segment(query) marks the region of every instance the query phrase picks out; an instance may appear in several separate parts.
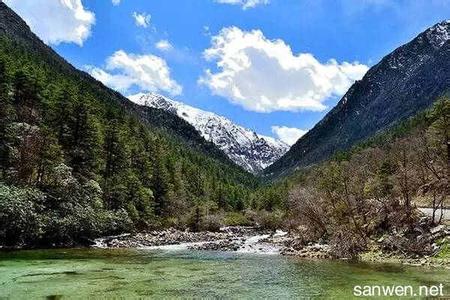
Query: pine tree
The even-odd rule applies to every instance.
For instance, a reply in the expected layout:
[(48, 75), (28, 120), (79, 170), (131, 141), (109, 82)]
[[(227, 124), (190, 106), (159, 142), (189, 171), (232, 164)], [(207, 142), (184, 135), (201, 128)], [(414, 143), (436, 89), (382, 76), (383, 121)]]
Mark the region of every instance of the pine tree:
[[(72, 117), (69, 124), (70, 132), (70, 143), (69, 147), (70, 163), (73, 169), (74, 173), (83, 175), (84, 176), (90, 176), (89, 174), (94, 171), (97, 159), (99, 140), (98, 130), (93, 121), (90, 114), (89, 109), (84, 99), (75, 103), (71, 115)], [(114, 149), (121, 147), (118, 145), (110, 145), (113, 152), (116, 151), (116, 155), (120, 156), (119, 162), (108, 161), (109, 165), (112, 169), (110, 171), (115, 172), (118, 167), (113, 165), (114, 164), (121, 163), (123, 153), (118, 153), (119, 149)], [(117, 139), (116, 143), (121, 143), (117, 138), (117, 136), (108, 136), (110, 144), (115, 142), (110, 139)]]
[(127, 159), (126, 148), (122, 139), (119, 125), (117, 120), (111, 120), (105, 129), (103, 148), (104, 163), (103, 174), (104, 184), (103, 182), (104, 197), (107, 204), (110, 209), (117, 209), (123, 206), (127, 196), (126, 185), (126, 180), (121, 175), (126, 174), (127, 167)]
[(18, 121), (27, 123), (31, 125), (34, 125), (38, 123), (39, 116), (40, 90), (37, 81), (37, 79), (25, 73), (25, 72), (21, 70), (15, 73), (13, 82), (14, 96), (14, 104), (15, 104), (18, 116)]
[(106, 180), (118, 174), (125, 167), (126, 161), (126, 152), (125, 147), (121, 139), (120, 129), (117, 120), (112, 120), (108, 125), (105, 131), (104, 144), (103, 150), (104, 148), (105, 165), (104, 169), (103, 174), (104, 179)]
[(168, 205), (170, 188), (170, 179), (169, 174), (167, 168), (165, 164), (165, 159), (162, 147), (157, 144), (154, 155), (153, 168), (154, 171), (152, 179), (152, 189), (154, 193), (155, 201), (154, 209), (155, 215), (160, 217), (166, 215)]
[(1, 177), (5, 178), (5, 173), (8, 167), (9, 163), (9, 150), (7, 138), (7, 129), (11, 123), (14, 119), (15, 111), (12, 105), (12, 98), (10, 94), (10, 80), (6, 71), (6, 67), (4, 61), (0, 60), (0, 122), (0, 163)]
[(73, 95), (69, 91), (68, 87), (64, 86), (63, 90), (57, 91), (58, 94), (55, 98), (55, 104), (51, 111), (51, 123), (53, 127), (56, 130), (59, 143), (67, 148), (68, 148), (69, 125), (70, 115), (72, 111)]

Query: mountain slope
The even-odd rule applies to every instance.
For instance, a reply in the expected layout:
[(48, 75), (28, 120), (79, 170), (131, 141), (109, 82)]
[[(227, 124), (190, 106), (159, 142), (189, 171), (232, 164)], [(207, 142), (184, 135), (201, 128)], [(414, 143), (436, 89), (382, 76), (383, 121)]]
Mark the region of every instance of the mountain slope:
[[(86, 89), (94, 93), (106, 104), (113, 102), (118, 104), (127, 111), (136, 115), (143, 121), (150, 124), (153, 127), (168, 132), (172, 136), (185, 143), (190, 147), (202, 152), (230, 165), (233, 164), (224, 153), (213, 144), (204, 140), (192, 126), (181, 118), (177, 118), (163, 110), (150, 109), (137, 105), (119, 93), (108, 88), (85, 72), (78, 70), (60, 56), (50, 47), (46, 45), (31, 31), (29, 27), (15, 12), (8, 8), (6, 4), (0, 1), (0, 37), (9, 37), (16, 43), (22, 45), (26, 45), (27, 50), (38, 56), (43, 63), (47, 64), (61, 73), (70, 73), (70, 75), (76, 77)], [(49, 67), (43, 66), (44, 69)]]
[(420, 34), (410, 42), (396, 49), (368, 71), (362, 80), (356, 82), (333, 109), (311, 130), (293, 145), (289, 151), (279, 160), (265, 170), (265, 175), (271, 177), (279, 177), (290, 173), (297, 168), (304, 168), (315, 164), (328, 158), (337, 151), (347, 149), (353, 145), (405, 119), (430, 106), (437, 98), (450, 90), (450, 21), (444, 21), (432, 27)]
[(281, 141), (268, 137), (259, 135), (252, 131), (235, 124), (226, 118), (210, 112), (204, 111), (153, 93), (148, 94), (139, 94), (129, 97), (133, 102), (141, 104), (145, 106), (162, 109), (178, 116), (194, 126), (206, 140), (212, 142), (225, 152), (232, 161), (252, 173), (258, 173), (278, 159), (288, 150), (289, 146)]
[(160, 109), (140, 106), (108, 88), (85, 73), (74, 68), (30, 31), (25, 22), (2, 2), (0, 2), (0, 213), (0, 245), (66, 246), (85, 242), (95, 236), (166, 226), (189, 227), (197, 230), (201, 228), (199, 215), (207, 208), (209, 213), (235, 212), (246, 209), (253, 189), (260, 184), (255, 177), (235, 164), (217, 147), (204, 139), (192, 125), (175, 115)]

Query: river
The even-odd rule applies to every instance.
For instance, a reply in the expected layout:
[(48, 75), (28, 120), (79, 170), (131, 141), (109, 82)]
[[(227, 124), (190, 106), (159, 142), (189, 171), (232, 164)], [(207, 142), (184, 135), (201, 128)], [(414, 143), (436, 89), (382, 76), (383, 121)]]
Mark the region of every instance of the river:
[[(450, 209), (446, 208), (447, 209), (439, 210), (441, 209), (436, 210), (435, 215), (435, 221), (439, 221), (441, 218), (443, 222), (446, 221), (450, 221)], [(431, 208), (419, 208), (420, 211), (429, 217), (432, 217), (433, 213), (433, 209)]]
[(415, 286), (445, 284), (447, 291), (450, 286), (450, 270), (392, 265), (351, 263), (340, 261), (318, 261), (304, 260), (272, 254), (197, 251), (174, 247), (165, 249), (90, 249), (36, 250), (9, 252), (0, 252), (0, 298), (25, 299), (41, 298), (56, 299), (61, 297), (78, 299), (93, 298), (223, 298), (227, 299), (270, 298), (285, 299), (301, 297), (347, 299), (351, 298), (354, 285), (410, 285)]

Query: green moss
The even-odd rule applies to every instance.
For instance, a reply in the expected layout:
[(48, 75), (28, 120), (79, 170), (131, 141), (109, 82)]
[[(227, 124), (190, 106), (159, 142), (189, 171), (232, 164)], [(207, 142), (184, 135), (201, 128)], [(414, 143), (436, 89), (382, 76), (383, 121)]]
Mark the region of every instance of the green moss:
[(446, 259), (450, 259), (450, 243), (448, 239), (449, 238), (444, 238), (437, 243), (440, 248), (440, 250), (437, 256), (437, 258)]

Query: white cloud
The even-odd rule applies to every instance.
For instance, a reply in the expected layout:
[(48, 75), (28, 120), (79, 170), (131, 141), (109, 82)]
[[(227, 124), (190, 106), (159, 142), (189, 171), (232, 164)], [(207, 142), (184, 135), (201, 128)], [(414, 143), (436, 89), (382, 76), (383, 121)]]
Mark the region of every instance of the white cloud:
[(115, 6), (118, 6), (121, 2), (121, 0), (112, 0), (112, 4)]
[(143, 55), (129, 54), (120, 49), (107, 59), (105, 69), (91, 66), (86, 67), (87, 70), (93, 77), (114, 89), (126, 93), (132, 88), (136, 87), (143, 92), (158, 92), (162, 91), (167, 92), (172, 95), (178, 95), (182, 93), (182, 87), (176, 81), (171, 78), (170, 71), (165, 60), (159, 57), (152, 55)]
[(313, 110), (319, 111), (326, 108), (323, 102), (330, 97), (343, 95), (353, 82), (361, 78), (369, 70), (367, 66), (356, 62), (352, 63), (345, 62), (339, 63), (333, 59), (321, 64), (311, 53), (294, 54), (289, 46), (282, 40), (268, 40), (259, 29), (247, 32), (235, 27), (223, 28), (218, 35), (211, 38), (212, 46), (204, 51), (205, 60), (215, 62), (217, 71), (206, 70), (204, 75), (199, 79), (199, 83), (207, 86), (215, 94), (226, 98), (230, 101), (241, 106), (250, 111), (263, 112)]
[(307, 130), (305, 130), (283, 126), (272, 126), (272, 131), (277, 137), (279, 139), (289, 145), (293, 145), (297, 140), (307, 132)]
[(95, 14), (85, 9), (82, 4), (81, 0), (45, 0), (35, 1), (13, 0), (5, 0), (5, 3), (8, 5), (22, 17), (36, 34), (47, 44), (74, 43), (82, 46), (84, 41), (91, 35), (91, 29), (95, 22)]
[(215, 2), (225, 4), (238, 5), (242, 7), (242, 9), (247, 10), (245, 9), (253, 8), (259, 5), (265, 5), (269, 3), (269, 0), (215, 0)]
[(133, 17), (135, 21), (136, 26), (141, 27), (147, 28), (150, 24), (151, 18), (151, 14), (141, 13), (134, 12), (133, 15)]
[(161, 40), (155, 44), (155, 47), (160, 50), (163, 51), (168, 51), (173, 49), (173, 47), (171, 43), (167, 40)]

